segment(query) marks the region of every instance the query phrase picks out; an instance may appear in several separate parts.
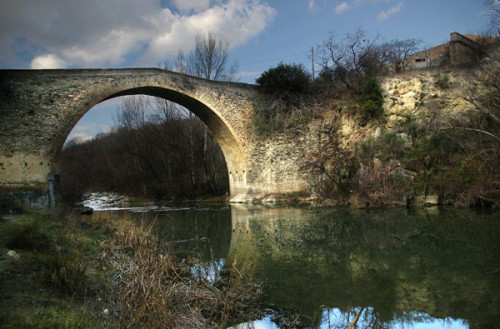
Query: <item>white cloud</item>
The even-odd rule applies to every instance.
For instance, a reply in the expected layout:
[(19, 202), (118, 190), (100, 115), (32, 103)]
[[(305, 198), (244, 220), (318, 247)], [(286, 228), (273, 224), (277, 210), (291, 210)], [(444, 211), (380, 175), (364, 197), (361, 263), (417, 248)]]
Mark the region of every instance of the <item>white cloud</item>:
[(241, 77), (255, 76), (260, 75), (264, 72), (261, 71), (241, 71), (243, 72), (238, 72), (238, 76)]
[(277, 12), (261, 0), (201, 0), (170, 0), (180, 12), (176, 13), (167, 8), (161, 8), (158, 0), (97, 0), (77, 1), (57, 0), (32, 2), (20, 1), (0, 1), (0, 62), (14, 62), (19, 53), (29, 51), (35, 59), (34, 64), (48, 62), (49, 54), (52, 58), (52, 64), (64, 64), (69, 67), (92, 67), (115, 66), (124, 63), (128, 55), (141, 54), (140, 65), (155, 66), (163, 59), (176, 54), (179, 48), (189, 51), (194, 45), (194, 35), (202, 33), (213, 32), (229, 42), (231, 47), (244, 43), (264, 30), (272, 20)]
[(264, 72), (260, 71), (244, 71), (242, 72), (238, 72), (236, 76), (237, 79), (244, 79), (248, 81), (249, 79), (252, 83), (253, 82)]
[[(346, 11), (356, 7), (370, 5), (380, 4), (394, 2), (394, 0), (347, 0), (349, 1), (344, 1), (339, 4), (335, 7), (335, 11), (337, 14), (341, 14)], [(400, 11), (404, 1), (400, 1), (399, 3), (388, 10), (383, 12), (380, 12), (378, 18), (381, 19), (386, 19), (390, 16)]]
[(335, 11), (338, 14), (340, 14), (344, 12), (350, 8), (350, 5), (346, 2), (342, 2), (342, 3), (336, 6)]
[(401, 9), (403, 5), (403, 0), (396, 5), (386, 11), (380, 12), (378, 17), (380, 20), (384, 20), (388, 18), (392, 15), (399, 12)]
[(63, 59), (56, 55), (52, 54), (48, 54), (46, 55), (38, 56), (33, 59), (30, 64), (31, 69), (57, 69), (64, 68), (66, 67), (65, 62)]
[[(157, 35), (152, 39), (148, 49), (141, 60), (141, 63), (149, 62), (177, 54), (179, 48), (189, 51), (194, 45), (194, 38), (196, 34), (203, 34), (207, 32), (215, 33), (220, 38), (229, 42), (230, 48), (247, 42), (249, 38), (255, 36), (264, 30), (271, 21), (276, 13), (274, 9), (265, 4), (261, 4), (259, 0), (230, 0), (226, 3), (220, 3), (202, 12), (193, 15), (179, 16), (172, 17), (170, 28)], [(170, 12), (164, 12), (163, 16), (172, 15)]]

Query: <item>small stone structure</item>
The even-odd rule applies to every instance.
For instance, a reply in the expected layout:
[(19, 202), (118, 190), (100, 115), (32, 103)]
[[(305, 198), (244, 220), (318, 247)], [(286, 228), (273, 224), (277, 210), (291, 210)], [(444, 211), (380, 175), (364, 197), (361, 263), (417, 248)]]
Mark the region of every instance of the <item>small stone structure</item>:
[(262, 139), (254, 133), (252, 104), (258, 93), (255, 86), (241, 83), (216, 82), (158, 69), (75, 69), (71, 70), (0, 70), (0, 193), (12, 191), (36, 191), (46, 195), (49, 190), (49, 182), (53, 177), (50, 173), (55, 172), (58, 156), (70, 131), (83, 115), (95, 105), (105, 100), (119, 96), (141, 94), (165, 98), (186, 107), (199, 117), (213, 133), (225, 156), (229, 173), (231, 198), (244, 202), (253, 196), (301, 191), (307, 186), (299, 174), (298, 159), (302, 151), (307, 148), (304, 138), (291, 138), (282, 136), (271, 140)]
[(475, 61), (480, 55), (484, 54), (485, 50), (483, 46), (477, 42), (481, 38), (473, 35), (465, 35), (455, 32), (450, 33), (450, 42), (412, 54), (408, 59), (408, 69), (421, 69), (435, 67), (448, 63), (451, 65), (464, 65)]

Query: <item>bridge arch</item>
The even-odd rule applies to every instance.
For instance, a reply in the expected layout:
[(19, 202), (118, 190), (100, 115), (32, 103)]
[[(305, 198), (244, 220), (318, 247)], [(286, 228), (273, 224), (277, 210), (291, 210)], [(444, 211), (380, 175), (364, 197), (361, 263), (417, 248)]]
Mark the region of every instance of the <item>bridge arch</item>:
[(163, 87), (147, 85), (145, 86), (140, 85), (136, 87), (123, 87), (111, 86), (102, 90), (99, 94), (94, 94), (77, 105), (73, 114), (74, 117), (61, 127), (61, 135), (55, 140), (54, 151), (56, 162), (63, 145), (71, 131), (81, 118), (96, 105), (107, 100), (118, 97), (136, 95), (143, 95), (161, 98), (178, 104), (186, 108), (197, 116), (208, 128), (214, 136), (224, 155), (228, 170), (229, 184), (231, 194), (234, 193), (234, 172), (244, 171), (245, 165), (246, 156), (235, 132), (218, 112), (217, 109), (212, 108), (199, 99), (195, 98), (196, 96), (189, 93)]
[(0, 187), (16, 189), (32, 188), (47, 189), (47, 173), (55, 171), (57, 159), (64, 143), (71, 130), (85, 113), (97, 104), (105, 100), (121, 96), (142, 94), (164, 98), (184, 106), (198, 116), (209, 128), (222, 150), (227, 164), (231, 196), (252, 193), (252, 189), (248, 186), (247, 177), (252, 141), (252, 101), (257, 93), (254, 86), (243, 84), (212, 81), (158, 69), (80, 69), (76, 70), (0, 70), (0, 118), (3, 126), (0, 130)]

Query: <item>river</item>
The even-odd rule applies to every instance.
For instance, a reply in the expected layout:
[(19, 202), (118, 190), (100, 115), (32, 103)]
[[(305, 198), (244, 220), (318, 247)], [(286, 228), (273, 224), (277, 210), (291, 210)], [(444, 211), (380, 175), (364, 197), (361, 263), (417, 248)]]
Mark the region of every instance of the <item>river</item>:
[(235, 325), (235, 328), (347, 328), (355, 321), (358, 328), (498, 328), (500, 321), (500, 212), (444, 208), (368, 210), (347, 210), (328, 208), (271, 208), (251, 206), (232, 206), (201, 208), (134, 208), (109, 212), (110, 216), (126, 216), (139, 221), (154, 222), (155, 232), (172, 245), (181, 257), (195, 256), (203, 262), (196, 273), (212, 280), (218, 276), (220, 270), (234, 264), (242, 274), (262, 284), (265, 303), (264, 316), (251, 322)]

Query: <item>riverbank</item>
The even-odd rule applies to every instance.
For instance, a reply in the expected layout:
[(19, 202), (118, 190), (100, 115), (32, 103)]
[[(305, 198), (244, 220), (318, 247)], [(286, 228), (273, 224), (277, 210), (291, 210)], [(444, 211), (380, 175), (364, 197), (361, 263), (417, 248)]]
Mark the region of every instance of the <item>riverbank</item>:
[(60, 328), (64, 327), (95, 328), (119, 327), (125, 325), (134, 327), (209, 328), (224, 327), (231, 322), (247, 319), (257, 302), (257, 286), (244, 282), (240, 277), (228, 275), (215, 282), (195, 277), (192, 270), (199, 262), (194, 258), (177, 258), (166, 245), (152, 235), (150, 227), (137, 226), (130, 221), (111, 221), (104, 216), (83, 216), (60, 211), (56, 212), (37, 211), (16, 215), (3, 215), (0, 225), (0, 321), (4, 328), (32, 327), (43, 328)]
[(64, 327), (103, 328), (104, 316), (99, 310), (98, 295), (104, 284), (104, 277), (97, 260), (100, 249), (99, 243), (107, 239), (107, 235), (101, 230), (95, 230), (73, 221), (68, 221), (59, 212), (30, 211), (22, 214), (10, 215), (0, 215), (0, 322), (3, 328), (60, 328)]

